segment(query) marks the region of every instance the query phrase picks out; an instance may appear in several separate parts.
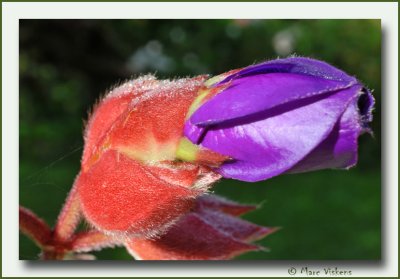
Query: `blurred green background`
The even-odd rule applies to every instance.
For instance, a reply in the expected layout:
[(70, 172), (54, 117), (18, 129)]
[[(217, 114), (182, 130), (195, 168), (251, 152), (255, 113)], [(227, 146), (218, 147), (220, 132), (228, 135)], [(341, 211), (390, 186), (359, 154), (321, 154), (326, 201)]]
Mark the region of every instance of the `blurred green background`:
[[(20, 190), (20, 204), (31, 209), (52, 226), (79, 169), (82, 146), (83, 120), (87, 119), (87, 113), (99, 96), (116, 83), (131, 77), (150, 72), (155, 73), (160, 78), (173, 78), (207, 73), (216, 74), (264, 60), (293, 54), (321, 59), (357, 77), (374, 92), (377, 104), (372, 125), (374, 137), (364, 135), (360, 138), (359, 164), (349, 171), (333, 170), (282, 176), (254, 184), (225, 180), (212, 189), (217, 193), (240, 202), (264, 203), (260, 210), (248, 214), (243, 217), (264, 226), (281, 226), (281, 230), (258, 243), (270, 247), (270, 252), (254, 252), (243, 255), (238, 259), (344, 259), (381, 259), (381, 113), (380, 109), (381, 97), (381, 29), (379, 20), (20, 20), (20, 94), (19, 98)], [(39, 251), (28, 238), (20, 234), (20, 259), (37, 259)], [(132, 259), (123, 248), (96, 251), (97, 259)]]

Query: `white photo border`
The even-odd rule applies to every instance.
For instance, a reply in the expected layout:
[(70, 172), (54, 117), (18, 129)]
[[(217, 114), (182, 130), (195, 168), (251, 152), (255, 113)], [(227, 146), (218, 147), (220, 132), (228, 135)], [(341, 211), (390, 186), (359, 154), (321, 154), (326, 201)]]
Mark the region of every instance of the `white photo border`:
[[(39, 2), (31, 2), (19, 3), (3, 2), (2, 7), (2, 276), (47, 277), (70, 276), (105, 277), (114, 276), (125, 277), (172, 276), (176, 277), (187, 276), (264, 277), (289, 277), (289, 269), (307, 266), (315, 269), (336, 268), (352, 271), (351, 277), (398, 277), (398, 81), (398, 2), (221, 2), (97, 2)], [(163, 263), (127, 262), (53, 262), (33, 263), (18, 260), (18, 180), (19, 156), (18, 141), (19, 137), (18, 88), (19, 71), (18, 65), (19, 19), (62, 19), (67, 18), (100, 19), (106, 18), (135, 19), (187, 18), (200, 19), (242, 18), (269, 19), (365, 19), (369, 18), (381, 19), (382, 29), (382, 80), (383, 87), (382, 120), (383, 135), (382, 148), (383, 152), (382, 211), (382, 261), (314, 261), (306, 262), (284, 261), (205, 262)]]

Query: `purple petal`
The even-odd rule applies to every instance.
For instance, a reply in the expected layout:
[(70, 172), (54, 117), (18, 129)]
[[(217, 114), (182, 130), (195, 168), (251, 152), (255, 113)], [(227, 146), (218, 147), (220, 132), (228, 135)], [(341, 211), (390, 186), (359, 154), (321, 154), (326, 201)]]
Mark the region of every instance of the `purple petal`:
[(330, 168), (348, 168), (354, 166), (357, 162), (358, 138), (360, 134), (369, 131), (368, 124), (372, 119), (371, 111), (373, 107), (374, 101), (372, 96), (368, 90), (363, 90), (361, 95), (355, 96), (328, 137), (322, 142), (307, 156), (293, 167), (290, 171), (290, 173), (295, 173)]
[(219, 153), (235, 158), (235, 161), (223, 164), (218, 170), (224, 177), (247, 181), (260, 181), (281, 174), (292, 167), (306, 156), (326, 138), (330, 135), (332, 130), (349, 103), (360, 90), (361, 86), (357, 85), (347, 89), (295, 101), (248, 117), (211, 127), (207, 130), (201, 142), (203, 146)]
[(269, 61), (246, 67), (240, 71), (227, 77), (216, 85), (222, 84), (234, 79), (253, 75), (273, 73), (285, 73), (302, 74), (304, 75), (318, 77), (331, 80), (342, 81), (345, 83), (353, 83), (357, 80), (344, 72), (324, 62), (308, 58), (300, 57), (292, 57), (289, 58), (273, 60)]
[(299, 100), (350, 87), (354, 82), (331, 80), (324, 79), (319, 77), (310, 76), (299, 74), (277, 73), (249, 76), (233, 80), (231, 86), (220, 93), (204, 104), (191, 116), (190, 120), (193, 124), (203, 126), (211, 125), (246, 116), (297, 100)]

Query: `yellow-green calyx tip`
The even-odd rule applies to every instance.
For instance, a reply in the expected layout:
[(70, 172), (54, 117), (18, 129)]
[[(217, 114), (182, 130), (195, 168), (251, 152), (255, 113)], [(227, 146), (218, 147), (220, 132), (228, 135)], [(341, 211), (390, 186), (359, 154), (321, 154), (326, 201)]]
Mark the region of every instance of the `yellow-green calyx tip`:
[(214, 77), (213, 77), (204, 82), (204, 84), (206, 87), (210, 87), (215, 84), (219, 82), (225, 78), (225, 76), (223, 75), (219, 75)]
[(186, 118), (187, 119), (201, 106), (202, 102), (207, 95), (208, 95), (210, 91), (208, 90), (202, 90), (204, 89), (200, 90), (198, 95), (191, 105), (190, 107), (187, 115)]
[(199, 152), (200, 148), (199, 146), (194, 144), (191, 142), (186, 138), (182, 138), (179, 143), (176, 153), (176, 158), (185, 161), (192, 162), (196, 160), (197, 154)]

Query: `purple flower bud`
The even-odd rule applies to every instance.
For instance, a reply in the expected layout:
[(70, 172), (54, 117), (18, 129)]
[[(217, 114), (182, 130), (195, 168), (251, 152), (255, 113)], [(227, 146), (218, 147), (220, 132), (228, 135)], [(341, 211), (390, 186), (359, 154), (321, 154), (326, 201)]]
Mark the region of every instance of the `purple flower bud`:
[(359, 135), (369, 130), (368, 124), (372, 119), (372, 111), (374, 100), (370, 92), (353, 77), (323, 62), (311, 59), (298, 57), (270, 61), (247, 67), (212, 79), (208, 88), (210, 96), (199, 95), (200, 100), (194, 101), (195, 107), (189, 112), (190, 116), (185, 125), (185, 136), (194, 143), (231, 158), (216, 170), (225, 177), (246, 181), (260, 181), (284, 173), (302, 172), (328, 168), (349, 168), (357, 163), (357, 140)]

